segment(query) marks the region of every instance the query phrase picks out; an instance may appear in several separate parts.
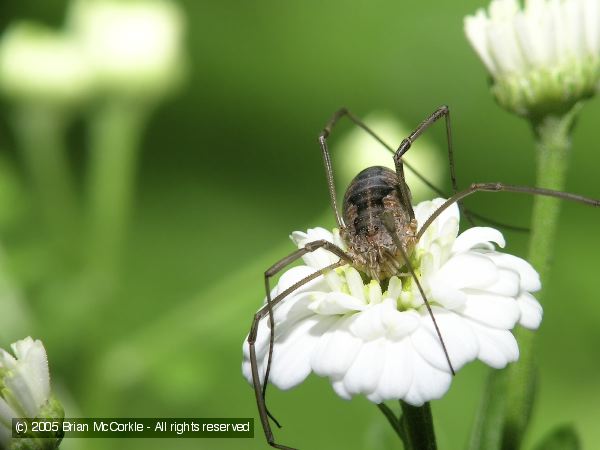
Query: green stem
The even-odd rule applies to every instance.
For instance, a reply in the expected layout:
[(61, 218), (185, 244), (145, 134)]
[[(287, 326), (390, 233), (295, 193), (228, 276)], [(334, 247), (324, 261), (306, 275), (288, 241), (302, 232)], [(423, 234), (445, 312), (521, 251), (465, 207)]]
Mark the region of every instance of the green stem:
[(88, 238), (89, 263), (91, 276), (104, 287), (110, 289), (116, 280), (120, 255), (128, 223), (138, 150), (146, 116), (141, 109), (129, 103), (113, 100), (104, 103), (95, 110), (91, 119), (90, 144), (90, 169), (88, 193), (89, 197)]
[[(534, 332), (519, 327), (514, 334), (519, 342), (520, 360), (507, 369), (507, 386), (506, 411), (503, 434), (503, 449), (520, 449), (531, 414), (534, 397), (536, 370), (534, 355)], [(580, 106), (576, 106), (568, 113), (560, 117), (549, 116), (533, 124), (536, 139), (537, 159), (537, 186), (562, 191), (564, 187), (568, 164), (569, 151), (571, 146), (571, 130)], [(534, 201), (529, 249), (529, 261), (538, 272), (546, 291), (554, 248), (561, 205), (560, 200), (547, 197), (537, 196)], [(543, 292), (537, 295), (538, 301), (542, 300)]]
[[(520, 355), (519, 361), (503, 370), (492, 370), (485, 389), (475, 425), (471, 435), (469, 450), (515, 450), (520, 448), (531, 416), (534, 401), (537, 372), (534, 357), (534, 332), (518, 327), (514, 333), (519, 343)], [(563, 190), (567, 171), (571, 129), (580, 106), (576, 105), (569, 113), (560, 117), (550, 116), (532, 124), (536, 139), (537, 161), (537, 186), (552, 189)], [(534, 201), (529, 252), (529, 261), (538, 272), (546, 291), (550, 265), (560, 209), (560, 200), (547, 197), (537, 196)], [(535, 296), (541, 301), (542, 297), (539, 293)]]
[(68, 161), (65, 141), (67, 118), (60, 111), (32, 106), (21, 108), (15, 112), (15, 127), (17, 140), (23, 152), (43, 215), (53, 241), (63, 256), (68, 256), (79, 247), (73, 234), (77, 229), (77, 216), (76, 199), (71, 172)]
[(405, 439), (404, 440), (405, 450), (434, 450), (437, 448), (434, 431), (433, 421), (429, 402), (419, 407), (413, 406), (401, 401), (402, 416), (400, 421)]
[(502, 432), (504, 420), (505, 408), (505, 396), (499, 393), (505, 392), (506, 388), (506, 378), (505, 371), (491, 370), (487, 380), (476, 416), (474, 425), (468, 445), (468, 450), (499, 450), (502, 442)]
[(388, 421), (390, 425), (401, 440), (403, 441), (405, 440), (404, 431), (401, 424), (400, 420), (396, 416), (392, 410), (384, 403), (377, 404), (377, 406)]

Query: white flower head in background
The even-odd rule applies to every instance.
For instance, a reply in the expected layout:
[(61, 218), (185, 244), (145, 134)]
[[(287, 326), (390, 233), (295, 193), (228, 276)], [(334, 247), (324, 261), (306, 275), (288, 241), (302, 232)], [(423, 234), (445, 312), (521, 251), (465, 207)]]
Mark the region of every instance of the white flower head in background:
[(473, 15), (465, 18), (465, 31), (468, 39), (492, 77), (492, 90), (497, 100), (503, 107), (520, 115), (538, 117), (550, 114), (563, 114), (580, 100), (594, 95), (600, 79), (600, 3), (596, 0), (526, 0), (524, 8), (520, 7), (518, 0), (492, 0), (487, 13), (482, 8)]
[[(12, 423), (12, 418), (61, 418), (65, 415), (61, 406), (51, 395), (49, 369), (46, 351), (41, 341), (28, 337), (11, 345), (14, 356), (0, 348), (0, 448), (7, 446), (11, 435)], [(39, 448), (35, 445), (31, 447), (20, 447), (23, 448)]]
[(94, 71), (99, 88), (110, 93), (121, 95), (147, 98), (160, 97), (177, 87), (181, 82), (185, 64), (182, 42), (184, 30), (184, 16), (175, 2), (167, 0), (75, 0), (71, 5), (68, 16), (69, 27), (81, 44), (87, 58)]
[[(357, 270), (349, 266), (343, 266), (315, 279), (295, 291), (274, 309), (275, 337), (270, 382), (281, 389), (289, 389), (299, 384), (312, 372), (329, 378), (335, 391), (346, 400), (359, 393), (376, 403), (394, 399), (401, 399), (416, 406), (443, 396), (450, 387), (452, 375), (440, 342), (416, 284), (410, 277), (393, 277), (383, 285), (373, 280), (365, 282)], [(454, 204), (438, 217), (417, 243), (412, 261), (432, 308), (454, 369), (458, 370), (467, 362), (478, 359), (495, 368), (501, 368), (518, 359), (519, 353), (517, 343), (510, 330), (518, 324), (531, 329), (539, 327), (543, 310), (531, 293), (541, 288), (538, 274), (527, 262), (517, 257), (496, 251), (494, 244), (504, 247), (503, 235), (491, 227), (474, 227), (458, 235), (459, 209)], [(291, 268), (283, 274), (273, 292), (274, 296), (315, 271), (335, 262), (339, 259), (322, 248), (304, 256), (304, 265)], [(318, 228), (294, 233), (290, 236), (299, 248), (314, 240), (326, 239), (344, 248), (338, 233)], [(267, 362), (270, 327), (265, 318), (259, 325), (256, 348), (259, 373), (264, 374)], [(419, 203), (415, 208), (416, 219), (420, 225), (443, 203), (442, 199)], [(245, 342), (242, 370), (248, 382), (252, 380), (248, 346)]]
[(89, 68), (82, 57), (77, 43), (67, 35), (32, 22), (18, 22), (8, 28), (0, 42), (0, 88), (5, 96), (19, 103), (58, 106), (77, 104), (87, 99), (91, 92), (91, 76)]
[[(392, 153), (365, 131), (355, 126), (345, 135), (335, 147), (340, 153), (334, 153), (333, 160), (335, 171), (342, 185), (350, 183), (357, 173), (369, 166), (383, 166), (395, 170), (394, 162)], [(428, 180), (435, 184), (441, 183), (444, 167), (439, 163), (442, 152), (427, 136), (422, 136), (412, 144), (412, 151), (403, 156), (403, 160), (422, 173), (427, 173)], [(383, 111), (374, 111), (365, 116), (364, 122), (388, 144), (395, 148), (413, 131), (390, 113)], [(405, 167), (405, 176), (407, 185), (411, 187), (411, 194), (415, 200), (423, 199), (432, 195), (431, 190), (409, 169)]]

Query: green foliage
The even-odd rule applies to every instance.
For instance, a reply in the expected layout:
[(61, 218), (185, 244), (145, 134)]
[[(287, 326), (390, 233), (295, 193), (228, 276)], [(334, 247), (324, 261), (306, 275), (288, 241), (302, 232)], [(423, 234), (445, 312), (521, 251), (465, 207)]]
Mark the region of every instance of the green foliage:
[(562, 425), (557, 427), (547, 434), (535, 448), (535, 450), (581, 450), (582, 446), (577, 431), (573, 425)]

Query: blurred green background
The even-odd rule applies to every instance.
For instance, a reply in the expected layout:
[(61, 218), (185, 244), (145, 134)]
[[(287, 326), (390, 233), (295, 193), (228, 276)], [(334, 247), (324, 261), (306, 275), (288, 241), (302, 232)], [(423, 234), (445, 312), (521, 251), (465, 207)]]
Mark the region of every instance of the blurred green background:
[[(333, 227), (317, 135), (333, 111), (345, 105), (362, 117), (374, 110), (389, 110), (411, 128), (442, 103), (451, 106), (459, 186), (482, 180), (532, 185), (534, 178), (533, 140), (526, 123), (500, 109), (489, 94), (484, 70), (463, 35), (462, 20), (485, 2), (398, 2), (383, 0), (353, 2), (209, 1), (181, 0), (187, 21), (186, 44), (190, 58), (189, 77), (182, 91), (155, 111), (143, 136), (134, 200), (117, 289), (101, 306), (83, 316), (76, 314), (81, 289), (75, 294), (44, 279), (53, 257), (42, 252), (39, 216), (31, 200), (30, 183), (10, 125), (11, 108), (3, 102), (0, 129), (0, 147), (4, 176), (21, 182), (1, 181), (2, 243), (6, 252), (4, 270), (20, 288), (21, 300), (37, 319), (15, 335), (3, 333), (0, 348), (28, 334), (45, 342), (49, 356), (53, 386), (70, 416), (169, 417), (256, 417), (255, 440), (70, 440), (61, 449), (192, 449), (267, 448), (257, 416), (253, 392), (241, 375), (242, 343), (264, 294), (262, 274), (266, 267), (293, 249), (288, 233), (318, 225)], [(564, 204), (551, 279), (545, 285), (544, 318), (536, 345), (540, 370), (538, 401), (527, 441), (529, 448), (554, 426), (566, 422), (574, 423), (588, 449), (600, 442), (600, 355), (600, 305), (597, 291), (600, 211), (573, 204)], [(360, 397), (347, 403), (336, 396), (326, 380), (314, 376), (291, 392), (269, 391), (271, 409), (285, 427), (275, 432), (279, 442), (305, 449), (368, 449), (401, 448), (375, 406)], [(432, 403), (441, 450), (464, 447), (488, 369), (476, 362), (461, 370), (445, 398)], [(576, 128), (567, 190), (600, 199), (598, 131), (600, 99), (587, 102)], [(528, 225), (531, 198), (504, 193), (476, 195), (466, 203), (475, 211), (515, 225)], [(34, 19), (59, 27), (68, 2), (56, 0), (0, 2), (1, 29), (17, 19)], [(87, 160), (83, 119), (69, 130), (70, 157), (80, 186)], [(439, 151), (435, 171), (443, 170), (443, 186), (450, 192), (443, 126), (439, 124), (427, 134)], [(527, 236), (507, 231), (508, 252), (525, 256)], [(334, 143), (352, 128), (345, 122), (333, 136), (334, 159), (343, 160), (345, 152)], [(83, 323), (84, 336), (74, 336), (68, 330)], [(72, 345), (81, 338), (84, 348)]]

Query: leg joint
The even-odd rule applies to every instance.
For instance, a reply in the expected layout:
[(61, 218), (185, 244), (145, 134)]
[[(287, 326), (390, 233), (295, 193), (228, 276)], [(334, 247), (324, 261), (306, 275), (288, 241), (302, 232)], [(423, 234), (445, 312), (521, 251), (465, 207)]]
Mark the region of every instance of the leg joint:
[(395, 163), (397, 164), (401, 162), (402, 162), (401, 159), (404, 154), (409, 150), (412, 144), (412, 142), (409, 138), (405, 138), (401, 143), (399, 147), (394, 156)]

